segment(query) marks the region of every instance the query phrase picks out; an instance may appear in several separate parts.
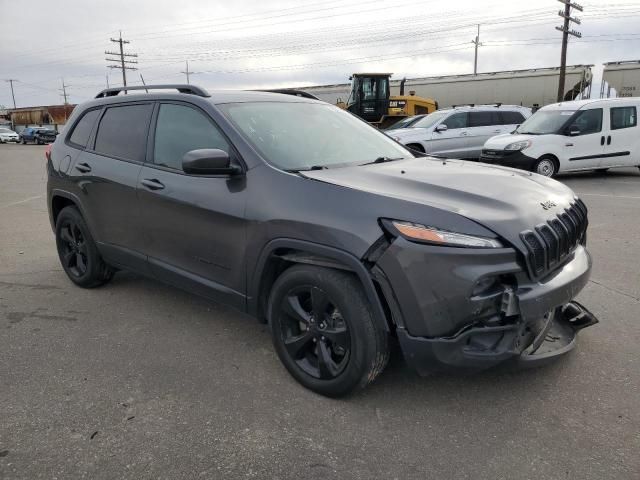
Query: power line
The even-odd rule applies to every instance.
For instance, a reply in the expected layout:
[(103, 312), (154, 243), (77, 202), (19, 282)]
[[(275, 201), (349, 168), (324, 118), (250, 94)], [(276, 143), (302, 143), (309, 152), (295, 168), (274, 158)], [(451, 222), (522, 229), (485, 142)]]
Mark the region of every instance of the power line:
[(570, 16), (573, 8), (581, 12), (583, 11), (583, 7), (576, 3), (572, 3), (571, 0), (557, 0), (565, 6), (564, 11), (560, 10), (558, 14), (564, 19), (563, 27), (557, 27), (555, 28), (563, 33), (562, 39), (560, 72), (557, 99), (558, 102), (563, 101), (564, 97), (566, 66), (566, 61), (567, 49), (569, 34), (578, 38), (582, 36), (580, 32), (569, 28), (570, 23), (581, 24), (580, 18)]
[[(126, 70), (136, 70), (138, 69), (127, 65), (138, 64), (137, 60), (124, 60), (127, 58), (137, 57), (139, 55), (132, 53), (124, 53), (124, 44), (129, 44), (130, 41), (122, 39), (121, 31), (118, 39), (111, 38), (110, 41), (119, 44), (119, 53), (115, 52), (105, 51), (105, 55), (119, 56), (119, 58), (107, 57), (105, 61), (112, 62), (119, 62), (121, 65), (108, 65), (108, 68), (114, 68), (121, 69), (123, 80), (123, 86), (127, 87)], [(127, 92), (125, 89), (125, 95)]]
[(188, 85), (190, 82), (190, 75), (196, 74), (200, 72), (194, 72), (189, 70), (189, 64), (188, 60), (185, 61), (186, 65), (186, 69), (187, 70), (179, 72), (186, 75), (186, 81)]

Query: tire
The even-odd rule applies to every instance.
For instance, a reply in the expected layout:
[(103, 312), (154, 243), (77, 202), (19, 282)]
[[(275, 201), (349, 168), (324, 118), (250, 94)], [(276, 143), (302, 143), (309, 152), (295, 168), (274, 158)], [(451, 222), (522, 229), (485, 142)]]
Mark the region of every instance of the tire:
[(407, 144), (406, 147), (413, 150), (417, 151), (421, 153), (425, 153), (425, 151), (424, 147), (420, 144)]
[(269, 298), (268, 317), (275, 349), (280, 359), (291, 375), (306, 388), (329, 397), (339, 397), (366, 386), (382, 372), (388, 362), (389, 355), (388, 334), (374, 321), (368, 300), (357, 278), (352, 274), (336, 270), (309, 265), (296, 265), (284, 271), (274, 284)]
[(75, 206), (67, 206), (60, 212), (56, 221), (56, 244), (59, 257), (62, 266), (69, 279), (77, 285), (86, 288), (93, 288), (107, 283), (113, 276), (114, 270), (104, 262), (91, 235), (84, 219)]
[(558, 166), (557, 162), (554, 157), (548, 156), (544, 156), (539, 158), (533, 167), (532, 171), (541, 175), (551, 178), (555, 176), (558, 170)]

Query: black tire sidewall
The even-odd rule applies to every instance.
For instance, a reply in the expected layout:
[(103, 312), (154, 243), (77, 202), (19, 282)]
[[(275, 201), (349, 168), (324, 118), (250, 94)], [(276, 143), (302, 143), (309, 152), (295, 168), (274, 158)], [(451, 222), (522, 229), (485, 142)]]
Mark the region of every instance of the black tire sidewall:
[(548, 160), (552, 163), (554, 169), (553, 173), (549, 176), (546, 178), (552, 178), (556, 176), (558, 172), (558, 163), (553, 157), (545, 155), (541, 157), (536, 161), (533, 169), (534, 173), (536, 173), (540, 175), (542, 175), (538, 173), (538, 168), (539, 164), (543, 161)]
[[(56, 221), (56, 246), (61, 264), (65, 272), (72, 282), (80, 286), (90, 288), (103, 283), (103, 272), (104, 264), (98, 250), (94, 240), (84, 219), (76, 207), (65, 207), (59, 214)], [(69, 221), (75, 223), (84, 237), (87, 248), (87, 271), (81, 276), (76, 276), (65, 266), (62, 260), (62, 241), (60, 235), (60, 231)]]
[[(364, 386), (368, 383), (370, 373), (377, 357), (375, 324), (368, 303), (360, 285), (353, 275), (331, 269), (306, 265), (298, 265), (290, 268), (279, 277), (272, 289), (268, 306), (269, 320), (274, 346), (281, 361), (293, 377), (305, 387), (324, 395), (336, 397), (344, 395), (356, 388)], [(349, 330), (351, 341), (351, 349), (347, 366), (336, 378), (328, 380), (318, 379), (304, 372), (288, 354), (284, 346), (281, 330), (279, 307), (285, 295), (293, 288), (305, 285), (314, 285), (325, 291), (331, 300), (341, 312)]]

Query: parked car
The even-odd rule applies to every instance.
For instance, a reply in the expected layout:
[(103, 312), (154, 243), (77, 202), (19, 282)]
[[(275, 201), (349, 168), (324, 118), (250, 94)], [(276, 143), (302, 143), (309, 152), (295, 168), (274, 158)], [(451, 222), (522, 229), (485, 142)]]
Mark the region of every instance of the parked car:
[(640, 129), (637, 116), (640, 105), (640, 98), (614, 98), (563, 102), (543, 107), (511, 134), (497, 136), (490, 139), (484, 145), (481, 161), (529, 170), (550, 177), (558, 173), (585, 170), (605, 170), (615, 167), (640, 166)]
[(484, 143), (492, 136), (511, 132), (531, 114), (527, 107), (500, 105), (484, 105), (482, 106), (468, 106), (439, 110), (428, 115), (405, 129), (389, 130), (386, 133), (397, 141), (416, 151), (452, 158), (470, 159), (477, 160), (480, 156)]
[(404, 118), (395, 123), (388, 127), (381, 130), (388, 131), (397, 130), (399, 129), (408, 128), (426, 116), (428, 114), (419, 114), (421, 115), (416, 115)]
[(0, 127), (0, 143), (6, 143), (13, 142), (18, 143), (19, 141), (19, 135), (14, 131), (8, 128), (2, 127)]
[(44, 127), (28, 127), (23, 130), (20, 134), (21, 143), (26, 144), (30, 142), (39, 145), (54, 142), (58, 133), (56, 130), (50, 128)]
[[(575, 345), (576, 331), (598, 321), (585, 308), (572, 301), (588, 281), (592, 260), (586, 248), (587, 207), (569, 188), (554, 180), (481, 164), (453, 160), (445, 162), (414, 153), (343, 110), (323, 102), (289, 95), (259, 92), (208, 92), (192, 85), (174, 85), (180, 93), (155, 93), (166, 86), (147, 86), (149, 94), (118, 95), (122, 88), (111, 88), (75, 109), (68, 127), (54, 143), (48, 158), (47, 202), (61, 265), (71, 281), (84, 288), (96, 287), (111, 280), (117, 269), (128, 269), (240, 309), (269, 324), (276, 352), (291, 375), (307, 388), (329, 396), (341, 396), (374, 380), (387, 365), (390, 337), (396, 337), (408, 363), (421, 374), (450, 369), (481, 370), (506, 362), (535, 366), (567, 352)], [(127, 87), (130, 93), (145, 87)]]

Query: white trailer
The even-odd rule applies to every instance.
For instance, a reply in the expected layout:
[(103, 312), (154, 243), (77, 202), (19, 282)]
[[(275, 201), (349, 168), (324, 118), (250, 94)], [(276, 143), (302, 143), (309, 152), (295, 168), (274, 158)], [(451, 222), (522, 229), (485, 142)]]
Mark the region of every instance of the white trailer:
[[(414, 91), (416, 95), (437, 100), (439, 108), (465, 104), (492, 104), (496, 103), (539, 107), (556, 102), (559, 79), (559, 67), (495, 72), (477, 74), (416, 78), (407, 79), (405, 83), (405, 92)], [(580, 98), (589, 98), (592, 76), (591, 65), (575, 65), (566, 67), (565, 100), (572, 100)], [(329, 103), (335, 103), (339, 99), (347, 101), (350, 90), (350, 84), (337, 84), (320, 86), (298, 87)], [(391, 81), (391, 95), (399, 95), (400, 87), (400, 78)]]
[(603, 79), (601, 86), (600, 98), (616, 96), (619, 97), (633, 97), (640, 96), (640, 61), (620, 61), (618, 62), (610, 62), (604, 64)]

